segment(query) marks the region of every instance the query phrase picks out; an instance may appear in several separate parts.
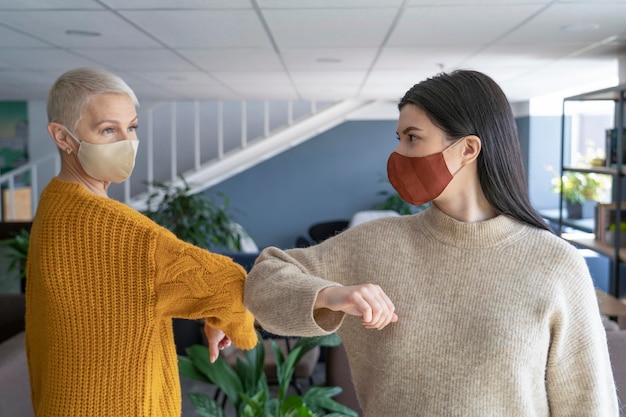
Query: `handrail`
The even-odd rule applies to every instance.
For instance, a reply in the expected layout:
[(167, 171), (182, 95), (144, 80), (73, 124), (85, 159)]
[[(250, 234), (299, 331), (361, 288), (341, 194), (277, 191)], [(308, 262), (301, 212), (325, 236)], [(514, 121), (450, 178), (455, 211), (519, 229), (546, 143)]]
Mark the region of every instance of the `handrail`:
[[(283, 150), (298, 143), (297, 135), (307, 139), (332, 124), (331, 119), (344, 120), (347, 112), (370, 103), (345, 102), (320, 104), (314, 101), (287, 101), (275, 102), (256, 100), (236, 102), (210, 101), (158, 102), (140, 110), (140, 118), (147, 127), (139, 130), (140, 140), (145, 142), (145, 167), (139, 173), (137, 167), (130, 180), (120, 186), (113, 184), (109, 190), (111, 197), (136, 207), (141, 206), (141, 200), (155, 189), (149, 185), (166, 173), (164, 182), (177, 182), (181, 173), (194, 179), (206, 180), (206, 175), (200, 173), (208, 169), (213, 175), (217, 174), (212, 165), (220, 165), (218, 177), (222, 180), (230, 176), (225, 170), (241, 171), (242, 157), (234, 157), (241, 152), (245, 153), (245, 166), (253, 165), (252, 159), (262, 160), (275, 153), (270, 147)], [(15, 199), (16, 179), (21, 175), (30, 175), (32, 217), (36, 210), (40, 191), (39, 183), (46, 182), (60, 171), (60, 157), (57, 151), (47, 156), (14, 169), (0, 176), (0, 185), (4, 192), (0, 196), (5, 221), (24, 220), (23, 213), (16, 213)], [(258, 145), (274, 135), (285, 141), (287, 132), (292, 132), (289, 137), (290, 145), (281, 145), (277, 147), (276, 142), (262, 146)], [(229, 109), (239, 108), (235, 116), (226, 114), (226, 103), (232, 105)], [(43, 167), (54, 161), (54, 167), (48, 173)], [(238, 163), (223, 163), (234, 158)], [(169, 165), (160, 162), (169, 157)], [(210, 119), (214, 124), (207, 126), (206, 119)], [(190, 138), (188, 147), (183, 139)], [(207, 154), (207, 148), (213, 149), (212, 154)], [(200, 185), (195, 192), (205, 188)], [(193, 122), (188, 124), (190, 114)], [(201, 106), (206, 112), (201, 115)], [(207, 107), (211, 112), (207, 118)], [(187, 113), (186, 106), (191, 106)]]
[[(32, 219), (38, 203), (39, 193), (39, 179), (38, 177), (39, 171), (38, 167), (52, 160), (54, 164), (54, 172), (60, 171), (60, 155), (56, 152), (44, 157), (16, 168), (4, 174), (0, 175), (0, 187), (3, 191), (0, 200), (2, 201), (3, 221), (28, 221)], [(30, 174), (30, 179), (31, 209), (30, 213), (15, 213), (16, 205), (15, 197), (16, 183), (15, 178), (25, 174)], [(9, 212), (4, 213), (5, 209)]]

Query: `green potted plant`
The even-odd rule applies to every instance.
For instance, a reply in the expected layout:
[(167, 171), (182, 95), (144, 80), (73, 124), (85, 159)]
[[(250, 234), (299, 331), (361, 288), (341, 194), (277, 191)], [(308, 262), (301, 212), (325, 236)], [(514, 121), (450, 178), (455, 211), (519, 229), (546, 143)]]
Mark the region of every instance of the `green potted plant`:
[[(402, 215), (410, 215), (422, 211), (428, 207), (428, 203), (417, 207), (406, 202), (399, 196), (397, 192), (388, 190), (382, 190), (377, 193), (377, 195), (384, 196), (385, 200), (375, 206), (375, 209), (380, 210), (392, 210)], [(389, 184), (388, 179), (384, 176), (381, 175), (381, 182)]]
[(205, 193), (190, 194), (191, 187), (181, 175), (182, 185), (173, 185), (157, 182), (151, 184), (154, 190), (148, 197), (147, 203), (148, 209), (142, 212), (154, 221), (170, 230), (179, 238), (200, 247), (215, 250), (241, 251), (241, 234), (235, 225), (235, 217), (230, 209), (228, 197), (220, 193), (215, 194), (216, 198), (210, 196)]
[(553, 178), (551, 191), (555, 193), (561, 193), (567, 205), (568, 217), (573, 218), (582, 218), (582, 205), (588, 201), (601, 201), (602, 195), (606, 188), (605, 183), (605, 178), (602, 174), (573, 171), (567, 171), (560, 177)]
[(21, 290), (23, 293), (25, 289), (26, 269), (26, 262), (28, 254), (30, 239), (30, 231), (26, 229), (23, 229), (12, 238), (5, 239), (0, 241), (0, 247), (6, 248), (5, 249), (4, 257), (9, 260), (7, 267), (7, 272), (12, 273), (19, 277)]
[[(213, 384), (225, 395), (235, 409), (238, 417), (315, 417), (321, 415), (340, 417), (357, 417), (357, 412), (331, 399), (342, 391), (340, 387), (313, 386), (301, 394), (288, 394), (296, 364), (308, 351), (316, 346), (336, 346), (342, 342), (336, 334), (326, 336), (300, 339), (286, 357), (272, 339), (271, 347), (276, 358), (278, 385), (276, 390), (270, 390), (264, 370), (264, 345), (260, 340), (254, 349), (244, 352), (244, 359), (238, 358), (234, 369), (221, 355), (214, 363), (210, 363), (207, 348), (203, 345), (195, 345), (187, 349), (187, 356), (179, 356), (179, 367), (181, 375), (196, 380)], [(202, 393), (189, 393), (189, 398), (199, 415), (206, 417), (225, 417), (224, 405)]]

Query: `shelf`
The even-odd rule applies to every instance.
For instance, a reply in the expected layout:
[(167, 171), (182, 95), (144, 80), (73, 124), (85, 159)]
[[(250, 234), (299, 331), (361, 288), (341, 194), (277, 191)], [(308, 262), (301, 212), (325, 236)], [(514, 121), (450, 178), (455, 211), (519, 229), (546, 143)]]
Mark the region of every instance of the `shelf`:
[[(595, 251), (611, 258), (615, 258), (615, 251), (614, 247), (597, 241), (593, 234), (567, 233), (563, 233), (561, 236), (566, 240), (578, 246)], [(620, 248), (619, 255), (620, 261), (622, 262), (626, 260), (626, 248)]]
[[(622, 139), (621, 133), (626, 125), (626, 83), (618, 86), (589, 92), (565, 98), (563, 104), (561, 142), (561, 173), (576, 173), (605, 175), (602, 181), (611, 179), (610, 190), (606, 189), (601, 200), (610, 199), (606, 206), (600, 206), (602, 210), (596, 210), (596, 216), (600, 215), (601, 224), (595, 225), (597, 219), (575, 220), (567, 218), (566, 204), (561, 193), (559, 203), (562, 208), (543, 214), (545, 218), (557, 224), (557, 232), (563, 238), (577, 247), (590, 250), (612, 259), (609, 275), (609, 294), (618, 297), (624, 293), (620, 288), (620, 278), (626, 258), (626, 247), (619, 246), (619, 242), (608, 244), (595, 239), (596, 226), (602, 228), (602, 234), (608, 226), (605, 220), (610, 220), (614, 214), (610, 212), (620, 209), (621, 213), (615, 213), (615, 218), (624, 218), (626, 207), (624, 188), (626, 177), (626, 144)], [(603, 147), (606, 158), (618, 163), (579, 167), (573, 166), (581, 162), (581, 156), (587, 160), (597, 159)], [(617, 203), (615, 208), (604, 209), (610, 203)], [(591, 150), (587, 155), (583, 155), (586, 149)]]
[[(586, 173), (592, 173), (608, 175), (615, 176), (618, 172), (616, 168), (600, 166), (596, 167), (563, 167), (563, 171), (577, 172)], [(622, 168), (622, 174), (624, 174), (626, 170)]]
[[(591, 233), (594, 231), (594, 226), (595, 220), (592, 218), (575, 219), (571, 219), (567, 218), (567, 210), (563, 208), (563, 213), (562, 222), (563, 226), (570, 227), (584, 232)], [(545, 209), (543, 210), (539, 210), (539, 214), (544, 218), (558, 224), (559, 220), (559, 209)]]

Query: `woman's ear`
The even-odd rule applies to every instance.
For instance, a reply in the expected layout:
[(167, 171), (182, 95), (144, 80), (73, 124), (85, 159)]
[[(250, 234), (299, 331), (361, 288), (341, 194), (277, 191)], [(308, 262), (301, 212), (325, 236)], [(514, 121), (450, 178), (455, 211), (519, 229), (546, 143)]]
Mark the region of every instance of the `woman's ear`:
[(469, 135), (464, 138), (464, 144), (462, 150), (462, 159), (464, 165), (472, 162), (477, 159), (477, 158), (480, 153), (482, 144), (480, 138), (475, 135)]
[(68, 152), (68, 148), (71, 152), (73, 150), (72, 146), (68, 142), (68, 138), (69, 136), (64, 127), (60, 123), (54, 122), (50, 122), (47, 127), (49, 133), (51, 137), (59, 149), (64, 152)]

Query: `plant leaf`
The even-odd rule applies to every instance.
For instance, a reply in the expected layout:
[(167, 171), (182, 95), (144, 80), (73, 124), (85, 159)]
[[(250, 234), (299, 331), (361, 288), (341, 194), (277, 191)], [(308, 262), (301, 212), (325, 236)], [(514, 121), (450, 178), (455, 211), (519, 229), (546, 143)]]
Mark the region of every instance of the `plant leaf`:
[(191, 379), (203, 382), (211, 383), (211, 380), (195, 366), (191, 360), (187, 357), (182, 355), (178, 355), (178, 361), (179, 373), (184, 376)]
[(201, 393), (193, 393), (193, 392), (188, 395), (191, 403), (195, 408), (196, 412), (203, 417), (226, 417), (224, 411), (217, 402), (213, 399)]
[(212, 364), (209, 359), (208, 347), (201, 345), (193, 345), (187, 349), (187, 354), (196, 367), (210, 379), (212, 383), (220, 388), (227, 396), (233, 405), (237, 405), (240, 401), (239, 393), (243, 391), (243, 387), (241, 381), (236, 373), (223, 357), (219, 356), (217, 360)]
[(331, 398), (342, 392), (341, 387), (311, 387), (308, 391), (303, 394), (303, 400), (313, 411), (320, 412), (326, 410), (338, 412), (343, 416), (358, 417), (358, 413), (346, 406), (337, 402)]

